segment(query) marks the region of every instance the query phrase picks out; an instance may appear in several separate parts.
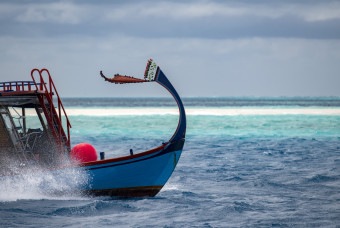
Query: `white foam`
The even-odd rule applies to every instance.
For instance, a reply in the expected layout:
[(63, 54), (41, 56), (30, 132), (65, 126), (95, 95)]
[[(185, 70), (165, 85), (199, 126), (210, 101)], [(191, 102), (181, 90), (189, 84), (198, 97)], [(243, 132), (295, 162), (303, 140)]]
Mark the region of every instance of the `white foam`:
[[(186, 114), (195, 116), (199, 115), (222, 116), (251, 115), (340, 115), (340, 108), (186, 108)], [(179, 113), (178, 108), (87, 108), (70, 108), (66, 110), (68, 116), (119, 116), (121, 115), (126, 116), (161, 115), (178, 115)], [(35, 110), (27, 110), (26, 115), (35, 115)]]
[(53, 199), (57, 200), (59, 199), (63, 200), (68, 199), (83, 199), (78, 188), (87, 182), (88, 180), (87, 174), (74, 169), (65, 169), (53, 173), (41, 170), (37, 170), (33, 171), (20, 175), (16, 175), (4, 176), (0, 177), (0, 202), (13, 201), (24, 199)]
[(174, 184), (169, 184), (167, 183), (162, 189), (162, 191), (167, 191), (178, 190), (179, 188), (179, 186)]

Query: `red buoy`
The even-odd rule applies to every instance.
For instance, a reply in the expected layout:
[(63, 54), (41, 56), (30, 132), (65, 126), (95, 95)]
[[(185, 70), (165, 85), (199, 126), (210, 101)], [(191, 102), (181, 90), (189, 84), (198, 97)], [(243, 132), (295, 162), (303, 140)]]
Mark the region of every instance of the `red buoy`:
[(70, 153), (70, 158), (73, 163), (79, 163), (95, 161), (97, 160), (97, 153), (94, 147), (91, 145), (87, 143), (80, 143), (73, 147)]

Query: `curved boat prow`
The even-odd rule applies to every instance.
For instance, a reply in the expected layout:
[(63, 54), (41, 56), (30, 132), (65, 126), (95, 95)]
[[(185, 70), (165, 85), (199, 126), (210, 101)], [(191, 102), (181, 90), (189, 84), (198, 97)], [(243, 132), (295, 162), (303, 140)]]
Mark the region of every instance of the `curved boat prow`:
[[(186, 119), (185, 110), (181, 99), (177, 92), (168, 79), (163, 72), (159, 67), (157, 67), (157, 71), (155, 81), (167, 89), (172, 95), (176, 101), (178, 106), (180, 115), (179, 120), (178, 126), (176, 131), (170, 140), (171, 141), (185, 140), (186, 126)], [(152, 62), (154, 61), (152, 60), (148, 60)]]
[(186, 116), (184, 107), (181, 99), (177, 92), (173, 86), (158, 65), (151, 59), (148, 61), (144, 75), (144, 79), (140, 79), (129, 76), (123, 76), (116, 73), (113, 78), (107, 78), (101, 71), (100, 74), (106, 81), (117, 84), (135, 83), (152, 82), (154, 81), (161, 85), (169, 91), (177, 103), (179, 110), (179, 122), (176, 131), (169, 141), (170, 142), (180, 141), (184, 141), (185, 137), (186, 129)]

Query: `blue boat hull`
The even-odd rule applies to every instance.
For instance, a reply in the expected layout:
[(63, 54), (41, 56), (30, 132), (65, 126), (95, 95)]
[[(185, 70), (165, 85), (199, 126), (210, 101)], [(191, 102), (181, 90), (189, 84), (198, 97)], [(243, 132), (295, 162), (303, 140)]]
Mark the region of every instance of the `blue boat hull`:
[[(186, 117), (183, 104), (178, 94), (170, 82), (160, 68), (151, 60), (149, 60), (145, 74), (145, 78), (150, 80), (155, 81), (169, 91), (174, 98), (179, 108), (179, 122), (176, 130), (174, 134), (168, 142), (159, 147), (149, 151), (134, 155), (125, 157), (94, 162), (81, 167), (89, 174), (89, 183), (84, 189), (85, 192), (96, 195), (106, 195), (122, 197), (134, 197), (155, 196), (165, 184), (173, 172), (180, 157), (184, 145), (186, 129)], [(136, 79), (129, 77), (116, 75), (116, 78), (110, 79), (106, 78), (101, 72), (102, 77), (106, 80), (115, 83), (130, 83), (132, 79), (135, 82), (140, 82), (141, 80), (136, 81)]]
[(165, 184), (170, 177), (174, 170), (181, 155), (184, 142), (184, 140), (181, 140), (175, 143), (165, 145), (152, 151), (148, 151), (143, 153), (125, 157), (92, 162), (83, 164), (84, 166), (77, 168), (88, 175), (88, 183), (83, 187), (82, 191), (88, 194), (97, 196), (102, 195), (122, 197), (146, 197), (155, 196)]

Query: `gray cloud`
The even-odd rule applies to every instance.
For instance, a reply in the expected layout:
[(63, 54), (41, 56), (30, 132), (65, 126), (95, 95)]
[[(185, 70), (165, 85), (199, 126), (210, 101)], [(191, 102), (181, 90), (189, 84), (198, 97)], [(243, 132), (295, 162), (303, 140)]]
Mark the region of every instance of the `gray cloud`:
[[(340, 3), (336, 1), (302, 1), (291, 0), (279, 1), (268, 0), (254, 1), (249, 0), (229, 1), (149, 1), (92, 1), (88, 0), (62, 1), (28, 0), (21, 1), (3, 0), (0, 4), (0, 55), (1, 81), (12, 80), (27, 80), (32, 68), (49, 68), (62, 96), (122, 96), (122, 94), (130, 96), (158, 96), (163, 93), (155, 88), (146, 91), (139, 87), (133, 87), (132, 91), (126, 94), (126, 87), (115, 87), (113, 93), (111, 84), (100, 83), (98, 73), (102, 69), (108, 76), (118, 72), (129, 75), (142, 76), (146, 59), (154, 58), (174, 83), (183, 96), (340, 96), (339, 86), (340, 82)], [(75, 87), (80, 81), (82, 86)]]
[(124, 34), (136, 37), (159, 37), (216, 38), (220, 39), (254, 37), (287, 37), (314, 38), (325, 38), (336, 39), (340, 38), (340, 2), (332, 2), (328, 1), (320, 2), (288, 1), (290, 2), (275, 1), (255, 3), (242, 1), (238, 2), (230, 1), (177, 1), (150, 2), (146, 1), (138, 2), (108, 3), (94, 4), (89, 2), (80, 4), (74, 1), (47, 2), (28, 2), (24, 4), (0, 3), (1, 35), (34, 35), (38, 34), (47, 36), (60, 34), (65, 35), (83, 34), (94, 36), (99, 36), (117, 34)]

